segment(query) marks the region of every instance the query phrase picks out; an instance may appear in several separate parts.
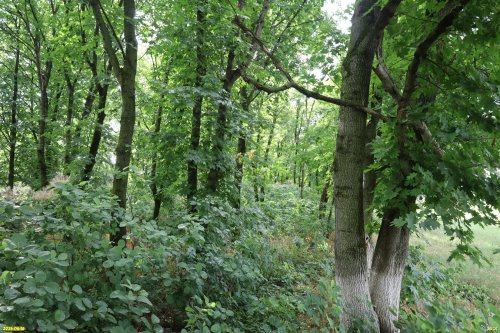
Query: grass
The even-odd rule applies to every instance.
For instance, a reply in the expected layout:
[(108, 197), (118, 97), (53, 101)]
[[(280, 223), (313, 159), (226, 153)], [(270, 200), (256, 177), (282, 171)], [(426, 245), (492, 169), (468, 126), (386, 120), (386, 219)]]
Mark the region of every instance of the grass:
[(462, 281), (486, 288), (489, 294), (496, 304), (500, 304), (500, 254), (493, 254), (493, 251), (500, 246), (500, 228), (497, 226), (490, 226), (483, 228), (478, 226), (473, 228), (475, 235), (474, 245), (476, 245), (491, 262), (492, 266), (486, 265), (480, 267), (468, 259), (459, 262), (457, 261), (447, 262), (450, 251), (454, 249), (455, 245), (444, 233), (444, 231), (440, 229), (432, 231), (422, 232), (421, 237), (416, 236), (412, 237), (411, 243), (414, 245), (419, 245), (423, 246), (425, 254), (430, 258), (443, 263), (447, 266), (459, 268), (458, 271), (459, 276)]

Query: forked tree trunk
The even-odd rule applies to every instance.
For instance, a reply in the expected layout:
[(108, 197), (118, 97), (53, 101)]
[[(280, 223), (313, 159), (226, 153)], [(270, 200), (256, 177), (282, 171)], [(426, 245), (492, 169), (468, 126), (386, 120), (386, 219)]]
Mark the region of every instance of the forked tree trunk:
[[(366, 114), (355, 109), (347, 107), (340, 107), (339, 124), (336, 142), (335, 175), (335, 239), (335, 255), (336, 261), (335, 274), (337, 285), (341, 288), (343, 309), (341, 316), (341, 321), (347, 329), (351, 328), (356, 320), (374, 324), (374, 329), (378, 330), (378, 319), (370, 303), (367, 260), (365, 245), (363, 206), (363, 178), (366, 118)], [(366, 106), (368, 101), (371, 71), (376, 48), (378, 44), (376, 38), (370, 34), (370, 28), (374, 26), (378, 15), (374, 9), (377, 0), (358, 1), (352, 20), (351, 36), (348, 52), (342, 66), (342, 79), (341, 98)]]

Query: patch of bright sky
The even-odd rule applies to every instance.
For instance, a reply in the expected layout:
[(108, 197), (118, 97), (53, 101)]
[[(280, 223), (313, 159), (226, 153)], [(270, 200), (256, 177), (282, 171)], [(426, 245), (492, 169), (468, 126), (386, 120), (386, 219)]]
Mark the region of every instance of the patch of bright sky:
[(355, 0), (326, 0), (322, 10), (337, 23), (337, 28), (346, 34), (348, 32), (351, 25), (350, 19), (351, 17), (351, 13), (346, 11), (354, 4)]

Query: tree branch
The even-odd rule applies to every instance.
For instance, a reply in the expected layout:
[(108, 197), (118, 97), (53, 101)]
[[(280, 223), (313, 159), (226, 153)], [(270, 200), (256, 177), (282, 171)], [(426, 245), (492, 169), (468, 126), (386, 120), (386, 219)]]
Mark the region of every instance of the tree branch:
[[(288, 82), (288, 85), (308, 97), (324, 101), (336, 105), (354, 108), (358, 110), (372, 115), (386, 121), (390, 120), (390, 117), (385, 116), (370, 108), (345, 100), (326, 96), (303, 87), (296, 83), (290, 74), (279, 60), (253, 32), (247, 27), (244, 24), (239, 17), (235, 17), (233, 23), (238, 26), (241, 30), (255, 42), (257, 43), (260, 48), (269, 58), (277, 69), (284, 75)], [(275, 88), (265, 87), (269, 90), (274, 90), (282, 88)]]
[(418, 132), (422, 137), (422, 141), (429, 143), (432, 147), (434, 152), (439, 158), (443, 158), (445, 151), (441, 148), (439, 143), (437, 141), (433, 136), (426, 124), (422, 121), (418, 121), (412, 125), (414, 129), (414, 130)]
[(95, 18), (102, 36), (104, 47), (108, 56), (114, 72), (116, 77), (121, 85), (121, 79), (122, 75), (119, 61), (115, 51), (113, 47), (111, 36), (108, 28), (103, 18), (100, 8), (99, 4), (99, 0), (90, 0), (90, 4), (92, 8)]
[[(417, 72), (421, 63), (421, 61), (426, 55), (428, 51), (433, 44), (453, 23), (465, 6), (470, 0), (460, 0), (458, 4), (446, 15), (443, 17), (437, 25), (417, 47), (413, 59), (408, 68), (403, 93), (401, 98), (403, 103), (407, 104), (416, 88), (416, 80)], [(449, 0), (445, 7), (446, 9), (456, 2), (456, 0)]]

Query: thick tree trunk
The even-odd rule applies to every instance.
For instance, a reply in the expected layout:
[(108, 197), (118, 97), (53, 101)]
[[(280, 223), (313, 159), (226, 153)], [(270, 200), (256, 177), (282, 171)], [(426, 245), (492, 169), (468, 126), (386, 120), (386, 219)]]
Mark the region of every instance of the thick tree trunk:
[[(196, 51), (197, 63), (196, 72), (195, 87), (200, 88), (203, 86), (203, 79), (206, 74), (206, 63), (204, 51), (204, 41), (206, 14), (206, 0), (200, 0), (197, 8)], [(203, 96), (199, 94), (195, 97), (195, 102), (192, 111), (191, 138), (190, 147), (193, 154), (197, 154), (200, 143), (201, 121), (202, 112)], [(187, 162), (187, 198), (188, 208), (191, 213), (196, 212), (196, 205), (193, 201), (197, 193), (198, 185), (198, 169), (197, 164), (194, 158), (189, 158)]]
[[(335, 246), (335, 258), (336, 262), (335, 273), (336, 281), (341, 290), (343, 309), (341, 321), (347, 329), (351, 328), (356, 320), (361, 320), (365, 323), (374, 323), (374, 329), (378, 329), (378, 322), (377, 317), (370, 303), (367, 260), (365, 245), (364, 218), (363, 213), (363, 176), (365, 140), (366, 114), (355, 109), (347, 107), (340, 107), (339, 124), (336, 142), (335, 175)], [(348, 53), (342, 64), (342, 79), (341, 98), (364, 106), (368, 105), (369, 86), (373, 60), (378, 43), (375, 37), (369, 33), (370, 27), (374, 26), (377, 17), (374, 7), (378, 1), (372, 0), (358, 1), (352, 20), (351, 37)]]
[(388, 209), (383, 216), (382, 223), (374, 253), (370, 277), (370, 294), (378, 317), (381, 332), (387, 333), (400, 332), (393, 323), (398, 317), (400, 297), (401, 283), (406, 261), (408, 250), (410, 232), (407, 226), (399, 227), (392, 226), (393, 221), (401, 215), (398, 209)]
[(17, 119), (18, 97), (18, 80), (19, 72), (20, 50), (17, 46), (15, 56), (15, 61), (13, 83), (13, 90), (11, 109), (11, 118), (9, 138), (9, 163), (8, 182), (7, 184), (10, 189), (13, 189), (14, 184), (15, 172), (15, 152), (17, 140)]
[(109, 84), (103, 85), (98, 85), (98, 93), (99, 95), (97, 108), (98, 112), (91, 143), (89, 148), (88, 159), (84, 167), (82, 178), (82, 181), (86, 181), (90, 180), (91, 175), (96, 162), (96, 159), (102, 137), (102, 133), (105, 117), (106, 117), (105, 108), (107, 100), (107, 95)]
[[(116, 151), (116, 157), (115, 170), (117, 173), (114, 177), (113, 182), (112, 193), (117, 196), (121, 207), (125, 209), (126, 205), (128, 182), (128, 169), (132, 154), (132, 143), (135, 124), (136, 113), (135, 106), (135, 80), (136, 70), (135, 66), (136, 62), (134, 62), (134, 66), (127, 66), (122, 72), (121, 92), (122, 106), (122, 112), (120, 120), (120, 131)], [(126, 235), (126, 227), (120, 227), (120, 231), (113, 236), (113, 241), (116, 242)], [(130, 17), (133, 19), (133, 13)], [(126, 62), (131, 60), (125, 59)]]

